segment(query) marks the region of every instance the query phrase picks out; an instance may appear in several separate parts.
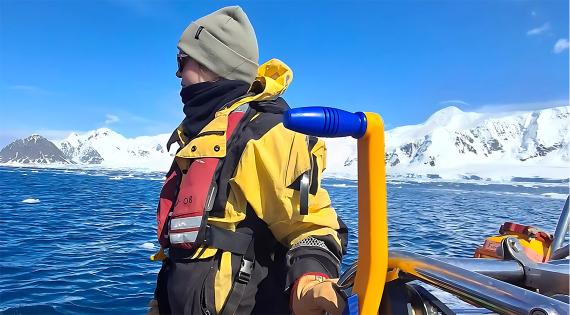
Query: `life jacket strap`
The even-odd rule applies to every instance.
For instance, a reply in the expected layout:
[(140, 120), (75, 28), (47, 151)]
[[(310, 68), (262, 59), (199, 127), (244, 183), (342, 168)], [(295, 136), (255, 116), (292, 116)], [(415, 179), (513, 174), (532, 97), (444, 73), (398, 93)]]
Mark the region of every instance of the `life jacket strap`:
[[(230, 252), (237, 255), (246, 256), (250, 244), (253, 243), (253, 237), (248, 234), (240, 232), (234, 232), (208, 224), (204, 226), (204, 233), (199, 235), (204, 235), (204, 239), (197, 239), (195, 243), (205, 245), (208, 247), (219, 249), (223, 251)], [(200, 248), (197, 246), (191, 249), (172, 247), (169, 250), (169, 258), (177, 262), (188, 262)]]
[(236, 311), (240, 304), (246, 290), (247, 284), (249, 283), (255, 264), (255, 255), (253, 237), (252, 240), (248, 246), (245, 253), (242, 257), (240, 268), (233, 283), (232, 287), (221, 311), (219, 315), (234, 315)]
[(221, 228), (209, 224), (206, 226), (204, 244), (208, 246), (230, 252), (239, 255), (246, 255), (248, 249), (253, 240), (253, 236), (243, 233), (239, 232), (235, 232)]

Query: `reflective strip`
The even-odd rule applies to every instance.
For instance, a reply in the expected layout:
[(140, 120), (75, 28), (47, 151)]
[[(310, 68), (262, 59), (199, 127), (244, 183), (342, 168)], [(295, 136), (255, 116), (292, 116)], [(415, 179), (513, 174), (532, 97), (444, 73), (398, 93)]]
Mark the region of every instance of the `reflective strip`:
[(201, 226), (202, 218), (202, 216), (198, 216), (194, 217), (180, 218), (171, 219), (170, 228), (171, 231), (193, 228), (197, 228)]
[(194, 231), (192, 232), (188, 232), (172, 234), (172, 232), (169, 236), (171, 244), (192, 243), (196, 240), (198, 233), (198, 231)]
[(249, 103), (246, 103), (239, 105), (237, 108), (232, 111), (232, 113), (236, 112), (237, 113), (245, 113), (249, 108)]

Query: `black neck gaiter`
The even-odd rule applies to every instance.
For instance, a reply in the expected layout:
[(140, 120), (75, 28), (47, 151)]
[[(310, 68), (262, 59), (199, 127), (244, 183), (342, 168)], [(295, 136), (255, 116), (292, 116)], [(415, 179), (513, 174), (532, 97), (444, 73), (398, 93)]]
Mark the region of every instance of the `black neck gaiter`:
[(225, 105), (234, 100), (246, 94), (249, 88), (249, 84), (238, 80), (232, 80), (222, 79), (214, 82), (204, 82), (190, 85), (181, 89), (180, 95), (184, 106), (183, 111), (185, 115), (182, 125), (185, 135), (189, 138), (196, 136), (213, 118), (216, 112)]

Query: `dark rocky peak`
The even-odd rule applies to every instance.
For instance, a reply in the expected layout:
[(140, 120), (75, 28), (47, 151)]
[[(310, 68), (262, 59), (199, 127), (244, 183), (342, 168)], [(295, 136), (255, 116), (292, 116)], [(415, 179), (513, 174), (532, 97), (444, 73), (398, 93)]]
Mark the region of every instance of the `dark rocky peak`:
[(15, 163), (32, 164), (40, 164), (59, 163), (68, 164), (70, 163), (61, 150), (50, 141), (40, 135), (35, 134), (23, 139), (16, 140), (5, 147), (0, 151), (0, 162), (5, 163), (11, 162)]

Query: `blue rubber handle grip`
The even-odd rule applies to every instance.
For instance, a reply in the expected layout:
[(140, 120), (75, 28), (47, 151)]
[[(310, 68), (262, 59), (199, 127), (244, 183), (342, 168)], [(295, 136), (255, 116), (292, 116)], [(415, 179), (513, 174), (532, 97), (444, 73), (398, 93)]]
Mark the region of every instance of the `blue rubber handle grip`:
[(339, 109), (327, 107), (304, 107), (287, 110), (284, 115), (284, 126), (291, 130), (310, 135), (322, 137), (342, 137), (351, 136), (355, 138), (360, 138), (365, 134), (367, 125), (366, 117), (364, 113), (360, 112), (352, 113)]

